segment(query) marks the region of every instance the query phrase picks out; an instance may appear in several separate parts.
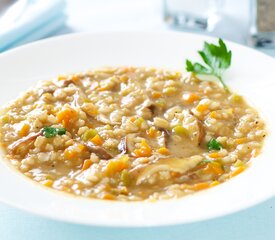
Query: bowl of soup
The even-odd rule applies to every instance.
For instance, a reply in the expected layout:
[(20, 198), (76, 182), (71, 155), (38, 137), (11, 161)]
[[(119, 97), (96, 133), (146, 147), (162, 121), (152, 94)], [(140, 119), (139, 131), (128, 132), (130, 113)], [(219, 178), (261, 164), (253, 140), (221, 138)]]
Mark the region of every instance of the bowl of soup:
[(188, 58), (199, 60), (196, 53), (206, 41), (215, 43), (215, 39), (197, 35), (176, 33), (102, 33), (98, 34), (75, 34), (37, 42), (6, 52), (0, 56), (2, 86), (1, 90), (0, 137), (1, 149), (0, 200), (19, 208), (44, 216), (72, 222), (94, 225), (123, 226), (152, 226), (176, 224), (197, 221), (227, 214), (253, 205), (273, 195), (272, 178), (273, 164), (271, 154), (274, 141), (273, 132), (272, 91), (275, 86), (272, 82), (274, 60), (256, 51), (228, 42), (227, 46), (232, 50), (232, 65), (223, 77), (230, 91), (209, 76), (201, 77), (185, 70), (184, 60)]

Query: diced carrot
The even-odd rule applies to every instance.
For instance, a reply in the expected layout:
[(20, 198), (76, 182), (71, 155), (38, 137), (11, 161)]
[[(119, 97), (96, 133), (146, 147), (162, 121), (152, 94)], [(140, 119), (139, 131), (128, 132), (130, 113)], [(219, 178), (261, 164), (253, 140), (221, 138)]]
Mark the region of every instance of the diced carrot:
[(249, 140), (245, 137), (241, 138), (235, 139), (235, 143), (237, 144), (241, 144), (246, 142)]
[(133, 116), (131, 118), (130, 116), (130, 121), (133, 122), (135, 122), (137, 119), (137, 117)]
[(149, 137), (151, 138), (155, 138), (157, 135), (157, 129), (154, 127), (150, 127), (146, 132)]
[(111, 176), (118, 172), (122, 172), (121, 171), (128, 168), (129, 166), (129, 159), (127, 155), (125, 155), (119, 158), (109, 160), (104, 171), (107, 176)]
[(74, 109), (70, 108), (66, 108), (62, 110), (57, 113), (57, 120), (58, 122), (63, 124), (64, 127), (68, 127), (69, 124), (74, 122), (77, 118), (77, 113)]
[(157, 99), (163, 96), (162, 95), (160, 92), (153, 91), (155, 92), (152, 92), (152, 98)]
[(209, 188), (209, 183), (205, 182), (201, 182), (203, 183), (198, 183), (191, 186), (190, 187), (191, 191), (192, 190), (198, 191), (204, 189)]
[(84, 160), (81, 170), (83, 171), (87, 169), (92, 165), (92, 161), (89, 159), (85, 159), (87, 160)]
[(101, 198), (105, 200), (114, 200), (117, 198), (112, 194), (108, 193), (104, 193)]
[(81, 144), (77, 144), (76, 147), (76, 151), (80, 153), (85, 150), (86, 147), (85, 146)]
[(71, 160), (75, 159), (76, 158), (84, 151), (86, 147), (84, 145), (80, 144), (74, 144), (76, 145), (69, 146), (69, 147), (65, 149), (64, 154), (65, 158)]
[(236, 170), (231, 173), (230, 176), (233, 177), (239, 174), (245, 170), (245, 167), (243, 166), (239, 166)]
[(217, 175), (220, 175), (224, 173), (224, 170), (221, 164), (209, 163), (209, 164), (213, 170)]
[(209, 185), (209, 187), (213, 187), (219, 185), (220, 183), (221, 182), (214, 180), (216, 181), (211, 182)]
[(48, 179), (46, 180), (45, 180), (41, 182), (44, 186), (49, 187), (51, 187), (53, 183), (53, 180), (49, 179)]
[(187, 93), (183, 95), (183, 100), (187, 102), (188, 103), (192, 103), (200, 99), (200, 96), (197, 95), (192, 93)]
[(169, 155), (170, 154), (169, 150), (165, 147), (162, 147), (158, 149), (157, 152), (163, 155)]
[(101, 146), (104, 142), (101, 137), (97, 134), (96, 136), (91, 139), (92, 142), (96, 145), (97, 145)]
[(141, 148), (150, 148), (150, 147), (146, 141), (147, 140), (142, 140), (141, 143)]
[(88, 128), (94, 128), (94, 124), (89, 122), (87, 122), (86, 125)]
[(87, 141), (91, 139), (97, 135), (98, 133), (96, 129), (91, 128), (87, 130), (82, 134), (81, 139), (85, 141)]
[(134, 152), (135, 156), (138, 157), (150, 157), (152, 154), (151, 149), (148, 149), (142, 148), (140, 149), (135, 149)]
[(196, 108), (197, 111), (201, 113), (206, 112), (204, 111), (208, 110), (208, 105), (204, 104), (199, 104)]
[(208, 163), (206, 168), (205, 171), (212, 174), (219, 175), (223, 174), (224, 172), (224, 171), (221, 164), (217, 162), (211, 162), (209, 163)]
[(221, 157), (219, 153), (217, 152), (213, 152), (208, 155), (210, 158), (217, 158)]
[(180, 177), (181, 175), (181, 173), (177, 172), (172, 172), (170, 173), (172, 177)]
[(77, 157), (78, 153), (77, 151), (70, 149), (70, 147), (66, 149), (65, 148), (64, 154), (65, 158), (71, 160), (72, 160)]
[(138, 157), (150, 157), (152, 154), (152, 150), (145, 140), (142, 140), (141, 143), (141, 147), (139, 149), (135, 149), (134, 152), (135, 156)]
[(30, 127), (31, 126), (27, 124), (25, 122), (21, 128), (18, 133), (21, 137), (25, 136), (29, 133)]

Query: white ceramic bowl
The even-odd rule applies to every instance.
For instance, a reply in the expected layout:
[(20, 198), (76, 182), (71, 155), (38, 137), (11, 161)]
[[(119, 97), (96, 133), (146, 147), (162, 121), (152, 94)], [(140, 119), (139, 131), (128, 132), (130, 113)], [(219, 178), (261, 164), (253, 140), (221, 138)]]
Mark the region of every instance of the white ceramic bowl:
[[(269, 132), (261, 155), (252, 161), (252, 165), (248, 170), (225, 183), (218, 186), (180, 199), (161, 201), (153, 203), (143, 202), (122, 202), (104, 201), (71, 196), (47, 189), (28, 179), (8, 165), (2, 157), (0, 160), (0, 200), (5, 203), (30, 212), (55, 219), (84, 224), (107, 226), (154, 226), (179, 224), (207, 219), (231, 213), (249, 207), (265, 200), (273, 195), (275, 191), (275, 163), (274, 158), (275, 136), (274, 132), (275, 122), (274, 110), (275, 76), (275, 60), (259, 52), (230, 42), (226, 42), (233, 53), (232, 65), (225, 75), (225, 80), (232, 89), (243, 95), (259, 110), (266, 121)], [(77, 34), (54, 38), (34, 43), (12, 50), (0, 55), (0, 101), (1, 105), (13, 99), (21, 92), (35, 84), (38, 80), (50, 78), (60, 74), (75, 72), (108, 65), (118, 65), (151, 66), (185, 70), (185, 58), (198, 59), (197, 50), (201, 49), (204, 40), (217, 43), (217, 39), (196, 35), (180, 33), (99, 33), (97, 34)]]

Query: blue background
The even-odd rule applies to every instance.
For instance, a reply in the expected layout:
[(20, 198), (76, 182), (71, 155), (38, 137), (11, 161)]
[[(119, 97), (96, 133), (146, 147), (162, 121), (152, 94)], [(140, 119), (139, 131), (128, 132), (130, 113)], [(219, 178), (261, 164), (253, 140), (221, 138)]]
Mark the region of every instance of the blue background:
[(249, 209), (224, 217), (197, 223), (167, 227), (151, 228), (108, 228), (84, 226), (54, 221), (32, 215), (0, 204), (0, 240), (49, 240), (53, 239), (76, 240), (87, 240), (123, 240), (140, 239), (144, 240), (155, 239), (159, 240), (168, 239), (175, 240), (180, 239), (195, 240), (199, 239), (208, 240), (223, 239), (260, 240), (268, 240), (275, 239), (275, 197), (261, 204)]

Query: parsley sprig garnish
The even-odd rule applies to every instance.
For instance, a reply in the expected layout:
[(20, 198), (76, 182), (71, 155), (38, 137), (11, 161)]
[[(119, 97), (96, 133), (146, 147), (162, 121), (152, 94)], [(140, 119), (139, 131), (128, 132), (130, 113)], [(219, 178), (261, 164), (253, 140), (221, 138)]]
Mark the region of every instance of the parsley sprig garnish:
[(48, 127), (44, 127), (42, 130), (43, 137), (44, 135), (46, 138), (50, 138), (54, 137), (58, 135), (62, 135), (66, 134), (66, 129), (64, 128), (60, 128)]
[(228, 50), (225, 44), (222, 39), (219, 39), (218, 44), (220, 45), (217, 45), (205, 42), (204, 45), (203, 50), (199, 51), (198, 52), (201, 57), (203, 61), (207, 66), (205, 66), (197, 62), (193, 63), (189, 60), (186, 60), (186, 69), (188, 72), (192, 72), (196, 74), (208, 75), (212, 75), (216, 77), (220, 82), (226, 91), (229, 92), (229, 90), (227, 86), (224, 82), (222, 78), (222, 75), (226, 69), (228, 69), (231, 64), (231, 60), (232, 54), (231, 50)]

